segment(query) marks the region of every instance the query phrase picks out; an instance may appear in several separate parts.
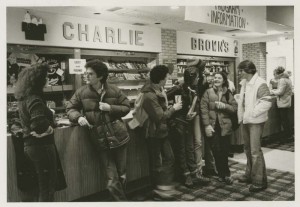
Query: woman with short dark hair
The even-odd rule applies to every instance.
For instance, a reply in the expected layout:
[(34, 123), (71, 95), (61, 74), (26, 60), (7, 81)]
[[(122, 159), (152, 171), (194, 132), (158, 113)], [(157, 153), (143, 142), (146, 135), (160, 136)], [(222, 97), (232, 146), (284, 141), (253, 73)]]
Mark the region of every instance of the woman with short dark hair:
[(214, 84), (212, 88), (207, 89), (202, 98), (201, 103), (201, 114), (202, 122), (205, 127), (205, 132), (207, 139), (208, 143), (211, 147), (215, 160), (217, 170), (219, 178), (219, 181), (223, 182), (226, 184), (231, 184), (234, 182), (230, 176), (230, 172), (228, 164), (228, 157), (230, 146), (230, 136), (232, 133), (232, 123), (230, 118), (230, 114), (237, 112), (237, 104), (231, 92), (229, 91), (228, 87), (227, 74), (220, 72), (216, 72), (214, 78)]

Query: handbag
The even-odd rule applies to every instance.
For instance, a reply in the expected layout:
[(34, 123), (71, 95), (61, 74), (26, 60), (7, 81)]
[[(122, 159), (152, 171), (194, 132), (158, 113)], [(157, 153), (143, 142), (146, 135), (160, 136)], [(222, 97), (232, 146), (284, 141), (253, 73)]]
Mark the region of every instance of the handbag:
[(112, 122), (109, 121), (103, 113), (102, 112), (100, 116), (102, 120), (101, 124), (97, 126), (93, 126), (90, 130), (90, 136), (91, 140), (95, 147), (99, 150), (104, 150), (116, 148), (121, 146), (125, 144), (129, 141), (129, 136), (125, 123), (121, 120), (116, 120)]

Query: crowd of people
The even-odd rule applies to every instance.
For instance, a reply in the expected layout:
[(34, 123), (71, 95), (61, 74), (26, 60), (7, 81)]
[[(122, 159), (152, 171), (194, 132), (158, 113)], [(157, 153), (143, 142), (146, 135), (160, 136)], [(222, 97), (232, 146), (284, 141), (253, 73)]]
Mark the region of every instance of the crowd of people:
[[(259, 77), (254, 63), (248, 60), (242, 61), (238, 66), (241, 89), (237, 94), (236, 89), (230, 84), (226, 72), (217, 72), (208, 79), (204, 76), (205, 62), (199, 59), (193, 59), (188, 64), (187, 68), (184, 72), (184, 81), (175, 85), (172, 89), (165, 91), (164, 87), (169, 77), (169, 68), (164, 65), (156, 65), (150, 72), (150, 80), (143, 86), (136, 101), (132, 120), (128, 125), (132, 130), (139, 129), (148, 147), (151, 180), (153, 185), (154, 199), (163, 200), (173, 199), (174, 193), (174, 180), (178, 179), (187, 187), (193, 187), (197, 185), (209, 185), (211, 175), (218, 176), (218, 181), (228, 185), (234, 182), (228, 164), (228, 157), (230, 146), (230, 137), (235, 129), (233, 121), (235, 117), (242, 126), (245, 152), (247, 157), (246, 173), (236, 179), (240, 182), (251, 183), (249, 191), (256, 192), (267, 188), (266, 168), (263, 153), (261, 149), (261, 138), (264, 125), (268, 118), (268, 111), (272, 105), (273, 96), (277, 96), (277, 103), (286, 137), (291, 137), (293, 133), (287, 120), (287, 111), (291, 104), (292, 87), (289, 79), (284, 72), (284, 68), (279, 67), (273, 72), (278, 83), (277, 87), (269, 88), (265, 80)], [(118, 87), (107, 83), (108, 71), (107, 66), (98, 60), (87, 61), (85, 79), (87, 84), (77, 89), (67, 105), (67, 113), (70, 121), (84, 127), (89, 128), (91, 140), (95, 145), (99, 156), (99, 160), (105, 167), (107, 182), (107, 188), (116, 201), (126, 201), (126, 164), (127, 144), (130, 139), (125, 125), (121, 118), (130, 112), (130, 103), (127, 97)], [(43, 98), (43, 88), (47, 81), (47, 71), (49, 67), (47, 64), (38, 64), (24, 70), (19, 74), (15, 94), (18, 101), (21, 122), (24, 134), (24, 151), (33, 165), (37, 173), (38, 190), (29, 201), (54, 201), (54, 194), (59, 179), (57, 171), (60, 164), (54, 141), (54, 134), (53, 111), (48, 109)], [(175, 177), (174, 162), (178, 162), (180, 177)]]

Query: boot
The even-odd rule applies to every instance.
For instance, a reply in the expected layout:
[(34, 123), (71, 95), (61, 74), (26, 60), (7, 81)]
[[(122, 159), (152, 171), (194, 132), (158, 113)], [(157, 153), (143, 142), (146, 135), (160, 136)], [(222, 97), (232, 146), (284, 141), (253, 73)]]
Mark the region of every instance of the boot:
[(202, 176), (198, 170), (196, 173), (192, 174), (192, 177), (191, 175), (193, 183), (197, 184), (206, 185), (210, 182), (210, 179), (203, 176), (203, 174)]
[(194, 184), (192, 180), (192, 178), (190, 174), (189, 172), (189, 174), (185, 174), (184, 177), (184, 185), (189, 188), (192, 188)]

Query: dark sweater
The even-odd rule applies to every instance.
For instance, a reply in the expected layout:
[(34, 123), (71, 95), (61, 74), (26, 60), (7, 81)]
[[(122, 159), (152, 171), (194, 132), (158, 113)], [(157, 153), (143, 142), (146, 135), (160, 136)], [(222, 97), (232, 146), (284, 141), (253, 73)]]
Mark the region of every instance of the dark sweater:
[(51, 111), (46, 105), (42, 98), (39, 96), (35, 95), (31, 95), (22, 100), (19, 100), (18, 105), (19, 109), (19, 113), (21, 124), (23, 128), (24, 138), (26, 138), (30, 136), (30, 132), (31, 132), (35, 131), (38, 135), (39, 134), (46, 132), (49, 126), (55, 127), (54, 126), (54, 124), (53, 115)]

